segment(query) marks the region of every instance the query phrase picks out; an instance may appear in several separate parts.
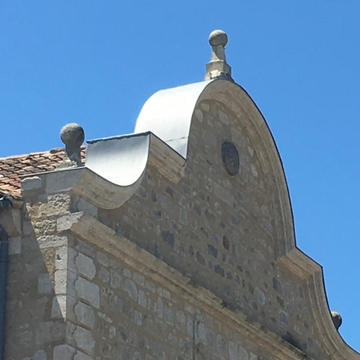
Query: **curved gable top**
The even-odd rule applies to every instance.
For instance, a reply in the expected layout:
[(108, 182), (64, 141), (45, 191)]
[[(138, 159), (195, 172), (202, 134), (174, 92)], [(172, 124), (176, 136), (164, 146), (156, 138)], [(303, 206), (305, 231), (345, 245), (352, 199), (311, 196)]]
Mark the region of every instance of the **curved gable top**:
[(192, 122), (196, 116), (196, 106), (203, 100), (213, 100), (221, 102), (235, 114), (243, 111), (248, 114), (248, 119), (256, 130), (259, 144), (267, 151), (269, 162), (263, 164), (274, 176), (281, 205), (282, 216), (284, 231), (283, 238), (285, 242), (279, 250), (278, 255), (283, 255), (295, 247), (295, 241), (292, 212), (290, 202), (287, 185), (280, 157), (271, 133), (265, 120), (254, 102), (242, 87), (230, 81), (220, 79), (216, 80), (205, 81), (159, 91), (152, 95), (145, 103), (136, 121), (135, 133), (149, 131), (155, 134), (183, 157), (187, 158), (189, 143), (189, 137)]
[[(359, 359), (358, 354), (345, 344), (333, 325), (326, 297), (321, 267), (296, 248), (292, 211), (287, 184), (282, 164), (275, 142), (264, 118), (254, 102), (242, 87), (230, 81), (216, 79), (160, 91), (151, 96), (143, 106), (136, 123), (135, 132), (151, 131), (191, 163), (192, 157), (191, 149), (195, 149), (191, 142), (196, 143), (197, 137), (191, 135), (193, 129), (201, 129), (202, 116), (201, 104), (208, 102), (218, 102), (235, 115), (228, 124), (230, 131), (236, 131), (236, 122), (243, 123), (245, 129), (249, 131), (256, 149), (261, 153), (261, 165), (266, 173), (273, 179), (274, 186), (272, 196), (278, 201), (279, 207), (271, 210), (276, 213), (278, 223), (277, 246), (275, 252), (276, 263), (281, 269), (285, 269), (303, 284), (312, 320), (317, 332), (316, 339), (323, 347), (324, 351), (330, 358), (339, 359)], [(219, 134), (213, 134), (216, 138)]]
[[(244, 254), (249, 241), (251, 247), (261, 245), (263, 253), (257, 259), (259, 266), (270, 265), (273, 273), (273, 286), (267, 286), (269, 298), (277, 295), (282, 283), (290, 289), (286, 294), (289, 306), (296, 306), (297, 312), (307, 318), (316, 339), (316, 347), (334, 359), (359, 359), (358, 355), (344, 343), (333, 325), (325, 293), (321, 267), (296, 248), (291, 206), (285, 177), (280, 157), (270, 131), (260, 111), (244, 89), (232, 82), (218, 79), (160, 91), (149, 98), (143, 107), (137, 121), (135, 130), (137, 134), (89, 142), (87, 162), (74, 187), (75, 193), (97, 204), (100, 208), (113, 210), (114, 218), (123, 220), (122, 226), (127, 225), (122, 213), (127, 213), (137, 206), (137, 200), (133, 196), (139, 186), (163, 193), (169, 179), (173, 188), (185, 186), (195, 191), (188, 191), (187, 203), (199, 200), (199, 195), (195, 200), (193, 194), (205, 193), (223, 203), (220, 207), (224, 223), (233, 221), (234, 231), (240, 249)], [(256, 181), (247, 183), (245, 171), (233, 177), (227, 175), (221, 165), (220, 147), (224, 140), (231, 140), (245, 154), (250, 144), (259, 171), (260, 177), (268, 182), (265, 188)], [(228, 289), (238, 289), (235, 283), (227, 287), (228, 278), (213, 283), (209, 274), (216, 276), (210, 271), (216, 272), (216, 267), (198, 272), (200, 284), (236, 308), (237, 296)], [(215, 211), (216, 203), (207, 201), (204, 206), (202, 224), (208, 225), (209, 233), (216, 234), (218, 222), (210, 213)], [(273, 222), (272, 228), (264, 228), (259, 214), (255, 210), (261, 206), (263, 198), (268, 205), (269, 213)], [(140, 233), (134, 236), (139, 246), (149, 245), (149, 241), (160, 241), (150, 228), (143, 239)], [(184, 260), (178, 261), (175, 265), (169, 260), (169, 265), (177, 266), (182, 272), (193, 259), (186, 255)], [(171, 182), (169, 174), (175, 163), (179, 166), (175, 171), (176, 181)], [(276, 334), (282, 336), (281, 324), (268, 328)], [(292, 294), (299, 284), (303, 295), (297, 300)], [(263, 279), (251, 280), (251, 286), (261, 288)], [(251, 165), (243, 156), (242, 170), (251, 169)], [(306, 347), (302, 347), (303, 342), (296, 342), (291, 338), (283, 338), (290, 343), (297, 343), (306, 353)], [(287, 323), (289, 331), (295, 331), (297, 321)], [(271, 316), (271, 312), (262, 314), (256, 321), (265, 321), (267, 316)], [(298, 339), (307, 341), (308, 333), (298, 333)], [(235, 252), (229, 268), (239, 263)], [(159, 181), (147, 182), (148, 175), (156, 176)], [(178, 199), (174, 196), (172, 208), (180, 207)], [(194, 238), (186, 235), (180, 241), (192, 242)], [(240, 224), (246, 221), (245, 216), (250, 219), (246, 228)], [(189, 217), (194, 215), (190, 207), (186, 207)], [(176, 225), (180, 219), (175, 215), (171, 215)], [(214, 256), (215, 248), (210, 246), (210, 256)], [(198, 239), (190, 245), (198, 243), (199, 248), (202, 242)], [(251, 266), (245, 261), (243, 265), (252, 270)], [(187, 231), (188, 225), (178, 225)], [(174, 249), (163, 239), (170, 247), (168, 254)], [(243, 312), (249, 310), (239, 305)], [(239, 190), (244, 196), (237, 197)], [(238, 204), (233, 205), (235, 196)], [(240, 204), (247, 197), (247, 203)], [(139, 219), (147, 218), (145, 213)], [(240, 223), (234, 215), (239, 215)], [(211, 170), (211, 163), (215, 164)]]
[(205, 88), (214, 81), (210, 80), (158, 91), (147, 100), (142, 108), (135, 125), (135, 133), (141, 133), (147, 131), (151, 131), (165, 142), (182, 156), (186, 159), (187, 149), (187, 142), (190, 129), (192, 115), (194, 111), (197, 102)]

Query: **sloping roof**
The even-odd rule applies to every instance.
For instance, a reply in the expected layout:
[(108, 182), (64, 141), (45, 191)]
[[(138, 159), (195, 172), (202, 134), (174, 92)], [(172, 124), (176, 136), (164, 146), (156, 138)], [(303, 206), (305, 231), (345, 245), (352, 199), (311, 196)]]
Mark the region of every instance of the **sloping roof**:
[[(4, 194), (8, 194), (16, 198), (21, 197), (21, 187), (20, 176), (36, 173), (54, 170), (62, 161), (65, 153), (65, 149), (58, 149), (60, 148), (44, 152), (27, 154), (25, 155), (13, 156), (5, 158), (0, 158), (0, 195)], [(86, 147), (83, 145), (81, 155), (84, 164)]]

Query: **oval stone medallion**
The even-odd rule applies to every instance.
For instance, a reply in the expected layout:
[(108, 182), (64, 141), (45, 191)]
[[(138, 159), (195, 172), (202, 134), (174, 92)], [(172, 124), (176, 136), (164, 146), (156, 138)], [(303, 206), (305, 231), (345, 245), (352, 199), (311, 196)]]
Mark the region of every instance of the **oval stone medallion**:
[(238, 151), (236, 147), (233, 143), (228, 141), (224, 141), (221, 148), (222, 156), (223, 163), (226, 170), (231, 176), (233, 176), (239, 173), (239, 155)]

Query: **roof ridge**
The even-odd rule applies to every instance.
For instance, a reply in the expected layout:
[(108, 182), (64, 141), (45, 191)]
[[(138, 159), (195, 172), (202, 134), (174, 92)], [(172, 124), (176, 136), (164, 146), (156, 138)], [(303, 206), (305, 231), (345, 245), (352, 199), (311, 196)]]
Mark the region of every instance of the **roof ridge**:
[[(40, 155), (48, 153), (52, 154), (65, 151), (65, 148), (61, 147), (63, 148), (58, 147), (60, 148), (55, 148), (48, 150), (37, 152), (28, 153), (28, 154), (13, 155), (6, 157), (0, 157), (0, 161), (3, 161), (9, 159), (15, 159), (22, 158), (35, 155)], [(86, 145), (82, 145), (81, 147), (82, 151), (84, 148), (85, 150), (87, 146)]]
[[(21, 183), (20, 176), (29, 175), (36, 173), (55, 170), (63, 161), (65, 154), (65, 148), (55, 148), (50, 150), (46, 151), (21, 155), (17, 155), (4, 158), (0, 158), (0, 194), (8, 194), (17, 198), (21, 198)], [(81, 154), (82, 162), (85, 162), (86, 145), (81, 147)]]

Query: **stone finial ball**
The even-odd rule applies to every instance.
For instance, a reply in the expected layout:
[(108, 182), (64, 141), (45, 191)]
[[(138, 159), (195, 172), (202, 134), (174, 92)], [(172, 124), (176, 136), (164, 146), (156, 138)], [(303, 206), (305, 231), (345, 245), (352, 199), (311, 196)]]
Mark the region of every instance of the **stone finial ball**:
[(70, 123), (70, 124), (65, 125), (61, 130), (60, 134), (62, 142), (68, 147), (73, 148), (80, 147), (82, 144), (84, 140), (84, 131), (82, 127), (78, 124), (74, 123)]
[(331, 314), (334, 325), (337, 330), (341, 325), (342, 323), (342, 318), (340, 314), (338, 312), (332, 311)]
[(227, 35), (224, 31), (220, 30), (213, 30), (209, 36), (209, 42), (211, 46), (215, 46), (222, 45), (224, 48), (228, 41), (228, 39)]

